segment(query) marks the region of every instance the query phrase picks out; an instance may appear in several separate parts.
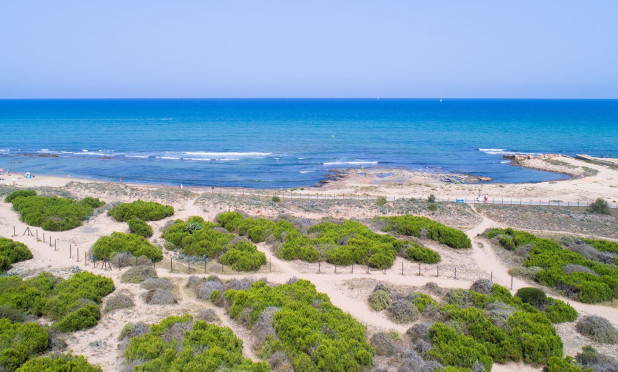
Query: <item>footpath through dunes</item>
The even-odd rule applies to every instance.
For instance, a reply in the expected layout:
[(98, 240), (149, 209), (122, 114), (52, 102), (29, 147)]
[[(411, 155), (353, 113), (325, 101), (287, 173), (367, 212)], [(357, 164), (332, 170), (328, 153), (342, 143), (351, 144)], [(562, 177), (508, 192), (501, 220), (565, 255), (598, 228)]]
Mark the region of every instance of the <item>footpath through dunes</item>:
[[(535, 287), (543, 289), (546, 292), (551, 293), (552, 297), (559, 299), (573, 306), (578, 312), (586, 314), (600, 316), (609, 320), (614, 326), (618, 327), (618, 309), (603, 305), (587, 304), (572, 300), (559, 294), (555, 290), (543, 286), (538, 283), (531, 281), (526, 281), (513, 277), (509, 273), (509, 269), (495, 254), (492, 248), (488, 245), (488, 241), (482, 242), (480, 237), (488, 228), (504, 228), (505, 226), (490, 219), (479, 213), (482, 218), (482, 222), (474, 228), (467, 231), (466, 232), (471, 239), (476, 261), (485, 272), (493, 274), (494, 281), (510, 289), (511, 277), (513, 281), (512, 293), (523, 287)], [(476, 211), (474, 205), (470, 206)], [(547, 233), (551, 233), (548, 231), (541, 231)]]
[[(169, 271), (171, 252), (164, 249), (164, 260), (155, 266), (159, 277), (170, 278), (176, 286), (180, 298), (178, 304), (154, 306), (145, 304), (140, 296), (143, 291), (138, 285), (121, 283), (120, 276), (126, 269), (103, 270), (101, 266), (93, 267), (91, 260), (84, 262), (84, 254), (100, 236), (108, 235), (114, 231), (126, 231), (127, 224), (114, 221), (104, 213), (92, 217), (82, 226), (70, 231), (46, 233), (46, 239), (51, 233), (54, 240), (58, 239), (56, 251), (48, 242), (36, 241), (35, 237), (22, 235), (27, 226), (21, 221), (8, 203), (0, 203), (0, 235), (11, 237), (14, 225), (18, 236), (12, 238), (28, 245), (33, 253), (35, 259), (14, 264), (16, 272), (31, 275), (42, 270), (49, 271), (62, 276), (70, 275), (73, 266), (113, 278), (118, 290), (129, 290), (137, 306), (131, 309), (102, 314), (99, 324), (93, 328), (74, 333), (66, 340), (74, 353), (86, 356), (91, 363), (100, 363), (106, 371), (122, 370), (122, 360), (119, 356), (116, 339), (126, 323), (141, 321), (154, 324), (167, 316), (186, 313), (196, 316), (199, 311), (211, 308), (221, 320), (221, 324), (230, 327), (238, 337), (244, 340), (243, 354), (254, 360), (259, 360), (251, 347), (254, 343), (252, 332), (243, 325), (229, 318), (224, 309), (215, 307), (208, 302), (199, 301), (184, 286), (189, 276), (186, 263), (174, 261), (174, 272)], [(452, 255), (456, 260), (465, 256), (475, 264), (479, 273), (454, 277), (450, 271), (437, 276), (423, 271), (423, 275), (416, 275), (414, 263), (397, 257), (393, 266), (385, 270), (372, 269), (367, 273), (367, 267), (358, 265), (336, 268), (332, 264), (281, 260), (274, 255), (269, 245), (262, 243), (257, 244), (258, 249), (266, 255), (269, 263), (258, 272), (250, 273), (237, 273), (226, 267), (224, 273), (217, 272), (218, 265), (210, 266), (207, 275), (216, 275), (225, 280), (248, 278), (255, 280), (265, 279), (274, 284), (282, 284), (295, 277), (311, 281), (319, 292), (326, 293), (333, 304), (348, 313), (368, 327), (369, 334), (379, 331), (396, 331), (402, 334), (411, 326), (394, 323), (383, 313), (373, 311), (368, 306), (366, 293), (381, 282), (399, 286), (423, 286), (431, 281), (443, 288), (469, 288), (474, 281), (482, 277), (488, 279), (492, 275), (495, 282), (509, 288), (511, 279), (508, 269), (483, 238), (478, 236), (490, 227), (505, 227), (481, 214), (472, 206), (473, 211), (480, 216), (481, 222), (466, 232), (472, 242), (472, 249), (460, 250), (445, 248), (439, 252), (443, 255)], [(192, 199), (175, 202), (177, 213), (166, 219), (151, 223), (156, 233), (149, 241), (163, 243), (159, 236), (160, 229), (170, 221), (201, 215), (212, 221), (215, 211), (207, 212)], [(601, 305), (588, 305), (570, 301), (571, 305), (583, 314), (601, 315), (618, 327), (618, 311)], [(510, 370), (531, 371), (541, 370), (519, 363), (511, 363), (503, 366), (495, 364), (493, 370), (502, 371)], [(540, 285), (514, 278), (513, 291), (523, 287)], [(75, 249), (80, 248), (80, 258), (78, 262), (75, 250), (69, 258), (69, 243)], [(191, 274), (201, 276), (205, 275), (201, 268), (193, 267)], [(433, 270), (438, 265), (422, 265)], [(405, 264), (405, 276), (401, 271), (401, 264)], [(570, 300), (551, 294), (565, 302)]]

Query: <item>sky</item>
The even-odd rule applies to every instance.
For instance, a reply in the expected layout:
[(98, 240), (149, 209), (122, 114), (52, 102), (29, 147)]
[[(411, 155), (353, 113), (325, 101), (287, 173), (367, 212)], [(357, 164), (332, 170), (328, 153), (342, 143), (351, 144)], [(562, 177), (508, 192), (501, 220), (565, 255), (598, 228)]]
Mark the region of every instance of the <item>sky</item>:
[(429, 0), (425, 1), (403, 0), (340, 0), (282, 1), (261, 0), (177, 1), (137, 0), (78, 0), (0, 0), (0, 98), (200, 98), (281, 97), (519, 98), (618, 98), (618, 0), (536, 0)]

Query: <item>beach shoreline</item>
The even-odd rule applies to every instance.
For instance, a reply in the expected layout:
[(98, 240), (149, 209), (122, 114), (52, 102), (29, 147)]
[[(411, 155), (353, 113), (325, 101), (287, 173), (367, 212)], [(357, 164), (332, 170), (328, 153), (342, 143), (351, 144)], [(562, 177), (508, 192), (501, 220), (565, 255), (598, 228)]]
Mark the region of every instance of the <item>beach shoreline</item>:
[(618, 171), (615, 167), (592, 163), (563, 155), (549, 154), (505, 156), (516, 166), (569, 175), (567, 179), (532, 183), (507, 183), (489, 182), (486, 177), (460, 173), (410, 170), (399, 168), (361, 168), (333, 169), (332, 174), (317, 185), (300, 187), (268, 189), (244, 187), (195, 186), (135, 183), (120, 179), (102, 180), (52, 175), (34, 175), (30, 180), (19, 174), (3, 175), (0, 185), (19, 187), (65, 187), (72, 182), (84, 184), (120, 184), (140, 189), (172, 189), (177, 188), (198, 193), (212, 192), (274, 195), (307, 197), (313, 195), (325, 197), (366, 196), (383, 196), (389, 198), (427, 198), (430, 194), (441, 200), (458, 199), (500, 198), (536, 201), (562, 201), (567, 202), (592, 201), (599, 197), (607, 199), (611, 203), (616, 203), (616, 189), (618, 185)]

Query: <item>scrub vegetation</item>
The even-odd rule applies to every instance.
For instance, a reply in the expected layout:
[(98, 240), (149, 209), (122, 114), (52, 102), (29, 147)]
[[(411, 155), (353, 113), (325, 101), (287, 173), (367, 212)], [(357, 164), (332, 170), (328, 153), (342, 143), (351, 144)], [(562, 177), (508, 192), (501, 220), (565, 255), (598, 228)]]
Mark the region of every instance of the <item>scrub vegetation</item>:
[(615, 247), (615, 243), (597, 240), (587, 241), (591, 244), (582, 244), (581, 240), (566, 237), (557, 241), (541, 238), (530, 233), (509, 229), (491, 229), (486, 232), (486, 236), (491, 239), (496, 238), (501, 246), (509, 250), (517, 251), (525, 256), (524, 267), (531, 268), (536, 268), (533, 279), (542, 284), (562, 291), (567, 296), (585, 303), (594, 303), (608, 301), (618, 296), (618, 267), (614, 264), (615, 254), (611, 252)]
[(83, 221), (87, 219), (93, 212), (93, 210), (106, 204), (97, 198), (86, 197), (80, 201), (76, 201), (71, 199), (53, 196), (37, 196), (35, 191), (31, 190), (18, 190), (7, 196), (5, 200), (12, 203), (14, 209), (20, 213), (20, 219), (29, 225), (41, 227), (42, 229), (50, 231), (64, 231), (73, 229), (82, 225)]

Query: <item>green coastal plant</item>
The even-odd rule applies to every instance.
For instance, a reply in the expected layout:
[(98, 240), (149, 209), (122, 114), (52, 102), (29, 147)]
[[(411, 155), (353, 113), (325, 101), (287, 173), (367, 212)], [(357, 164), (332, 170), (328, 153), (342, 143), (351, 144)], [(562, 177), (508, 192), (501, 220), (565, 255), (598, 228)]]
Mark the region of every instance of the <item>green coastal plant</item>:
[(151, 237), (153, 234), (153, 230), (151, 226), (143, 220), (136, 218), (132, 218), (127, 221), (129, 227), (129, 231), (134, 234), (147, 238)]
[(0, 273), (4, 272), (10, 269), (12, 263), (20, 262), (31, 259), (33, 256), (30, 250), (25, 244), (11, 240), (12, 239), (4, 238), (0, 237)]
[(157, 261), (161, 261), (163, 256), (161, 249), (154, 246), (143, 237), (135, 234), (127, 234), (118, 232), (114, 232), (109, 236), (104, 236), (98, 239), (93, 246), (93, 257), (97, 260), (109, 260), (117, 254), (123, 252), (131, 253), (135, 257), (145, 256), (151, 260)]
[(231, 265), (234, 270), (243, 271), (254, 271), (259, 269), (262, 265), (266, 264), (266, 257), (264, 253), (259, 251), (255, 245), (249, 242), (241, 241), (232, 245), (228, 245), (225, 249), (225, 253), (218, 259), (222, 264)]
[(96, 366), (89, 363), (86, 358), (80, 355), (76, 356), (69, 354), (53, 354), (49, 356), (43, 356), (31, 359), (17, 369), (17, 372), (69, 372), (73, 371), (78, 372), (102, 372), (102, 368), (96, 364)]
[[(523, 247), (527, 250), (524, 266), (530, 268), (538, 268), (534, 278), (538, 283), (564, 291), (566, 295), (585, 303), (593, 303), (607, 301), (618, 296), (618, 267), (612, 264), (608, 264), (586, 258), (581, 254), (571, 250), (563, 248), (558, 242), (548, 239), (539, 238), (532, 234), (526, 232), (514, 230), (510, 229), (492, 229), (485, 232), (488, 238), (499, 236), (499, 243), (506, 248), (517, 250)], [(611, 252), (614, 247), (613, 242), (606, 242), (599, 240), (591, 240), (591, 245)], [(583, 270), (564, 271), (570, 267), (578, 267)]]
[(65, 198), (36, 196), (36, 193), (31, 190), (21, 190), (11, 194), (5, 199), (11, 201), (14, 209), (20, 213), (20, 219), (29, 225), (34, 226), (38, 226), (45, 230), (52, 231), (63, 231), (72, 229), (81, 226), (83, 221), (87, 219), (92, 213), (94, 209), (105, 204), (98, 199), (88, 197), (78, 202), (74, 200)]
[(392, 231), (402, 235), (421, 237), (422, 233), (426, 231), (426, 237), (447, 245), (453, 248), (471, 248), (471, 242), (469, 238), (463, 231), (449, 227), (425, 217), (406, 215), (401, 216), (378, 217), (383, 224), (382, 231)]
[(588, 211), (592, 213), (599, 214), (610, 214), (610, 211), (608, 203), (605, 199), (601, 198), (598, 198), (589, 206)]
[(108, 211), (108, 215), (118, 221), (122, 222), (127, 221), (133, 218), (137, 218), (146, 221), (158, 221), (174, 214), (174, 209), (172, 206), (160, 204), (160, 203), (137, 200), (137, 201), (130, 203), (124, 203), (115, 206)]
[(12, 323), (7, 319), (0, 319), (0, 369), (7, 371), (14, 371), (27, 361), (30, 358), (46, 350), (48, 346), (49, 335), (46, 329), (42, 326), (36, 323)]
[(230, 316), (234, 319), (245, 319), (251, 325), (255, 326), (262, 313), (268, 308), (273, 309), (272, 324), (274, 335), (267, 337), (259, 353), (261, 357), (268, 358), (277, 352), (286, 353), (295, 370), (316, 370), (359, 371), (372, 366), (374, 350), (367, 342), (365, 327), (349, 315), (332, 305), (326, 295), (316, 291), (314, 285), (305, 280), (298, 280), (290, 284), (285, 284), (272, 287), (261, 281), (255, 282), (248, 290), (229, 290), (224, 293)]
[(203, 321), (194, 321), (192, 317), (188, 315), (182, 316), (171, 316), (164, 319), (159, 323), (151, 325), (143, 334), (132, 337), (131, 332), (123, 332), (122, 338), (130, 340), (124, 354), (127, 362), (139, 362), (133, 364), (133, 371), (158, 371), (162, 370), (177, 371), (238, 371), (265, 372), (271, 370), (266, 362), (254, 362), (244, 357), (242, 351), (243, 341), (235, 336), (230, 328), (217, 326)]
[(4, 308), (31, 314), (38, 317), (45, 316), (55, 322), (54, 326), (63, 331), (71, 331), (90, 327), (96, 324), (98, 320), (99, 305), (103, 298), (114, 290), (114, 285), (112, 280), (106, 277), (97, 275), (87, 272), (80, 272), (65, 280), (44, 272), (35, 277), (25, 280), (18, 277), (0, 277), (0, 305)]

